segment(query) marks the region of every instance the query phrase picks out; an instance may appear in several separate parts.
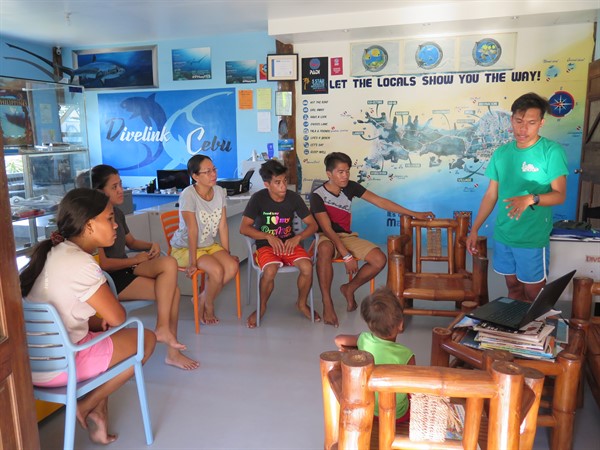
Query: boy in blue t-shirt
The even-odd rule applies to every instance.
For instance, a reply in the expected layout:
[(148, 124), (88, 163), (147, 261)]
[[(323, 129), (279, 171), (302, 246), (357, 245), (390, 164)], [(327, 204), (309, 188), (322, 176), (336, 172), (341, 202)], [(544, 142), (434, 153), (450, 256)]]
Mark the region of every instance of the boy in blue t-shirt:
[[(415, 365), (415, 355), (408, 347), (395, 342), (398, 335), (404, 330), (403, 311), (398, 299), (388, 288), (383, 287), (376, 290), (362, 301), (361, 308), (361, 315), (372, 332), (364, 332), (359, 335), (338, 335), (335, 339), (336, 346), (342, 351), (353, 347), (373, 354), (375, 364), (392, 364)], [(396, 398), (396, 423), (407, 422), (410, 418), (409, 400), (406, 393), (397, 393)], [(378, 416), (379, 408), (377, 392), (375, 398), (375, 415)]]

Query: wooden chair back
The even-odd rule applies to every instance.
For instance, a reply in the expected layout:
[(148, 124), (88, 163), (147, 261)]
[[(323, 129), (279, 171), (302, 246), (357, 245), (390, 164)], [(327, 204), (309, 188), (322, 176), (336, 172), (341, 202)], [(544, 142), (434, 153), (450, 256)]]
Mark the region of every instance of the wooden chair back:
[[(402, 216), (400, 222), (400, 235), (388, 235), (388, 270), (387, 285), (399, 299), (407, 315), (419, 315), (456, 316), (462, 310), (488, 302), (487, 276), (488, 265), (487, 254), (487, 238), (479, 237), (477, 241), (477, 253), (472, 256), (472, 269), (466, 270), (466, 242), (468, 234), (469, 218), (468, 214), (459, 214), (454, 219), (438, 218), (431, 220), (415, 219), (409, 216)], [(453, 301), (457, 307), (453, 310), (436, 308), (413, 308), (413, 299), (436, 301)]]
[[(536, 370), (525, 370), (510, 361), (493, 361), (487, 371), (399, 365), (375, 365), (371, 354), (363, 351), (337, 352), (321, 353), (321, 373), (323, 392), (325, 427), (325, 449), (370, 449), (374, 407), (374, 393), (379, 392), (379, 449), (421, 448), (476, 449), (481, 435), (487, 440), (487, 450), (524, 450), (532, 448), (544, 376)], [(465, 419), (462, 442), (454, 440), (438, 443), (411, 441), (408, 436), (396, 434), (395, 421), (395, 396), (397, 392), (426, 394), (465, 400)], [(484, 401), (490, 402), (486, 429), (482, 429), (484, 409)]]
[[(443, 219), (423, 220), (415, 219), (409, 216), (402, 216), (400, 222), (400, 230), (401, 236), (406, 236), (407, 243), (406, 247), (408, 252), (404, 255), (408, 256), (407, 265), (408, 271), (412, 272), (413, 251), (416, 266), (414, 272), (422, 274), (424, 261), (445, 262), (447, 267), (446, 273), (451, 274), (466, 269), (466, 239), (468, 234), (469, 216), (461, 214), (455, 219)], [(443, 248), (444, 239), (447, 243), (445, 252)]]

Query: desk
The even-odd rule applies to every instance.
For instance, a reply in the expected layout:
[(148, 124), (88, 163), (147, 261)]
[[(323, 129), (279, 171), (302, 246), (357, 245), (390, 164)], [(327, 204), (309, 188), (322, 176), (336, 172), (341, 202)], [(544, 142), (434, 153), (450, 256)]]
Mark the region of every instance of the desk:
[(161, 194), (155, 193), (151, 194), (137, 191), (132, 194), (132, 198), (134, 210), (142, 210), (156, 206), (177, 202), (180, 194)]
[[(537, 421), (537, 426), (552, 427), (551, 450), (567, 450), (572, 448), (573, 426), (575, 413), (580, 394), (579, 390), (582, 379), (582, 364), (584, 360), (588, 322), (574, 318), (569, 321), (573, 327), (569, 332), (569, 345), (557, 357), (555, 362), (524, 359), (520, 359), (516, 361), (519, 365), (536, 369), (543, 373), (546, 377), (554, 377), (554, 386), (550, 395), (551, 399), (546, 407), (543, 401)], [(455, 323), (462, 319), (462, 313), (446, 328), (434, 328), (432, 338), (431, 366), (450, 367), (450, 356), (456, 357), (456, 362), (461, 362), (477, 369), (483, 369), (485, 364), (482, 351), (470, 348), (459, 343), (466, 330), (453, 329)], [(548, 414), (542, 414), (542, 409), (548, 409)], [(509, 352), (502, 352), (510, 357)]]
[[(164, 204), (154, 206), (141, 210), (137, 210), (133, 213), (126, 216), (127, 224), (131, 232), (136, 238), (147, 241), (158, 242), (162, 250), (166, 250), (168, 247), (163, 231), (160, 216), (164, 212), (179, 209), (175, 206), (175, 202), (171, 202)], [(231, 254), (237, 256), (242, 263), (247, 257), (247, 247), (244, 238), (239, 232), (243, 212), (248, 202), (247, 198), (238, 199), (236, 198), (227, 198), (227, 220), (229, 228), (229, 236), (230, 250)], [(192, 295), (191, 280), (182, 273), (178, 274), (178, 285), (183, 295)]]
[[(548, 281), (552, 281), (557, 278), (574, 269), (577, 269), (576, 277), (581, 277), (586, 276), (596, 280), (600, 280), (600, 240), (590, 241), (567, 240), (550, 237), (550, 272), (548, 277)], [(561, 296), (559, 300), (571, 300), (573, 297), (573, 281), (571, 281)]]

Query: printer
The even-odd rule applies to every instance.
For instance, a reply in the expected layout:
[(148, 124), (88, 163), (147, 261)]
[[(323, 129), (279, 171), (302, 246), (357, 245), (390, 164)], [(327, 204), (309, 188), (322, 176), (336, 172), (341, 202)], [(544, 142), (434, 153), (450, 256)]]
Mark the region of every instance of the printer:
[(246, 172), (243, 178), (239, 179), (225, 178), (216, 180), (218, 185), (226, 189), (228, 196), (232, 196), (250, 191), (250, 180), (255, 170), (250, 170)]

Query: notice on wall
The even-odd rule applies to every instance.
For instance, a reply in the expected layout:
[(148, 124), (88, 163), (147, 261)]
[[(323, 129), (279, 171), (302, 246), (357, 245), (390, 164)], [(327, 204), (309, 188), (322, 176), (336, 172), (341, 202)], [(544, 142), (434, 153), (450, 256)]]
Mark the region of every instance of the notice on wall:
[(239, 90), (238, 93), (238, 108), (241, 110), (249, 110), (253, 108), (253, 91), (251, 90)]
[(257, 110), (270, 110), (272, 107), (272, 88), (256, 88), (257, 96)]
[(303, 113), (302, 118), (302, 141), (303, 155), (323, 155), (327, 153), (326, 149), (331, 138), (329, 116), (329, 100), (325, 97), (308, 97), (302, 100), (302, 109)]
[(271, 111), (257, 111), (257, 131), (266, 133), (271, 132)]

